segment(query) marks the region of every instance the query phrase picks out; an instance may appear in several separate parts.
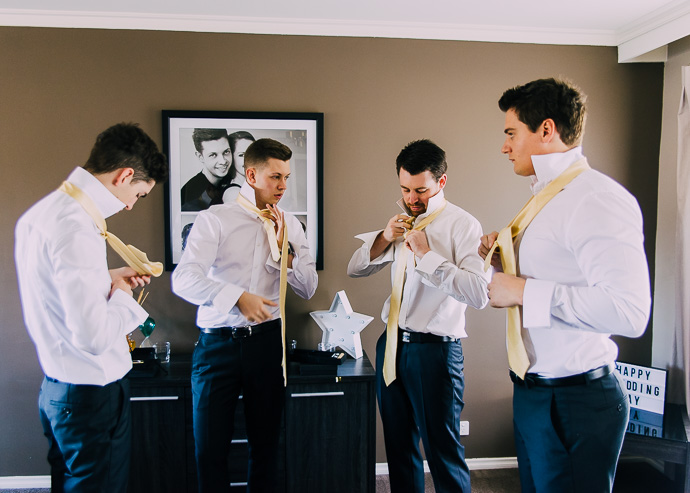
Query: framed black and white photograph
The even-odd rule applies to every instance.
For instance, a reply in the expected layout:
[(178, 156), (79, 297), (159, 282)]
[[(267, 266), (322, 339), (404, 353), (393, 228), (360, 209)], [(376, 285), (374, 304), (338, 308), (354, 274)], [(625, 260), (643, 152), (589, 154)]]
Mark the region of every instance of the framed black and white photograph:
[(323, 269), (323, 238), (322, 223), (323, 113), (315, 113), (204, 111), (187, 111), (163, 110), (163, 147), (169, 158), (170, 174), (165, 186), (166, 222), (166, 269), (172, 271), (181, 258), (189, 232), (199, 212), (212, 206), (235, 200), (244, 181), (244, 152), (253, 141), (262, 138), (271, 138), (288, 146), (292, 151), (288, 189), (278, 205), (282, 209), (295, 215), (302, 223), (318, 269)]

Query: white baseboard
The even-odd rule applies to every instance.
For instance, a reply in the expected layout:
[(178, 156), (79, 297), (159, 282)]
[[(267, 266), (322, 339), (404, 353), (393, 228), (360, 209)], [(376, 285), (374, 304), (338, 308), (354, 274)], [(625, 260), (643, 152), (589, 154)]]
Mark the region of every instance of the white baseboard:
[(41, 488), (51, 488), (51, 479), (49, 475), (44, 476), (14, 476), (0, 477), (0, 489), (18, 489)]
[[(470, 470), (484, 470), (495, 469), (518, 468), (517, 457), (503, 457), (501, 458), (471, 458), (466, 460)], [(661, 472), (663, 472), (663, 462), (643, 457), (631, 456), (620, 457), (619, 462), (625, 462), (646, 463), (650, 465)], [(376, 463), (376, 475), (388, 475), (388, 463)], [(426, 459), (423, 463), (425, 473), (430, 472)]]
[[(517, 457), (503, 457), (501, 458), (481, 458), (467, 459), (466, 461), (470, 470), (502, 469), (507, 468), (517, 468)], [(376, 475), (388, 475), (388, 463), (376, 463)], [(426, 459), (423, 463), (425, 472), (429, 472), (429, 468)]]

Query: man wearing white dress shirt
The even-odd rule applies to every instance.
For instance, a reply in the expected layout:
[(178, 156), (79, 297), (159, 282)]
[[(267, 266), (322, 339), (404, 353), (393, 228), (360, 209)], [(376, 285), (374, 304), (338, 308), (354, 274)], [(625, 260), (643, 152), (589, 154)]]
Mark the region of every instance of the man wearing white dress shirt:
[[(495, 307), (521, 306), (524, 342), (530, 365), (524, 379), (511, 372), (514, 388), (513, 405), (515, 438), (522, 488), (525, 493), (537, 491), (611, 491), (630, 409), (626, 394), (613, 370), (619, 349), (609, 336), (639, 337), (646, 328), (651, 305), (648, 267), (643, 246), (642, 217), (636, 199), (614, 180), (588, 167), (581, 146), (585, 120), (585, 96), (568, 82), (543, 78), (505, 91), (498, 104), (505, 113), (505, 142), (501, 151), (509, 156), (516, 174), (530, 178), (532, 193), (537, 194), (556, 178), (582, 165), (584, 169), (547, 203), (517, 239), (518, 277), (503, 273), (496, 254), (490, 260), (496, 271), (489, 286), (490, 304)], [(497, 237), (496, 232), (483, 236), (479, 252), (485, 258)]]
[(294, 216), (279, 209), (277, 204), (286, 191), (292, 153), (288, 147), (272, 139), (260, 139), (250, 145), (245, 154), (245, 181), (240, 190), (244, 205), (237, 201), (211, 207), (200, 213), (188, 238), (184, 253), (172, 277), (173, 292), (198, 307), (197, 322), (200, 332), (192, 363), (193, 418), (199, 488), (201, 493), (229, 491), (228, 458), (233, 433), (235, 408), (241, 393), (245, 412), (249, 450), (248, 490), (254, 492), (278, 492), (278, 443), (285, 393), (282, 366), (283, 346), (279, 305), (281, 258), (277, 260), (272, 256), (270, 240), (263, 222), (252, 207), (270, 214), (279, 250), (282, 250), (284, 224), (288, 230), (287, 282), (300, 297), (308, 299), (314, 294), (318, 281), (314, 260), (300, 223)]
[[(147, 319), (147, 312), (132, 298), (132, 288), (149, 283), (151, 276), (140, 276), (131, 267), (108, 270), (105, 241), (92, 218), (77, 200), (62, 191), (56, 190), (32, 206), (19, 220), (16, 226), (15, 260), (25, 323), (37, 350), (39, 360), (45, 375), (39, 398), (40, 416), (49, 445), (48, 460), (51, 466), (52, 491), (93, 491), (118, 493), (126, 491), (129, 472), (129, 456), (131, 449), (129, 390), (125, 374), (133, 367), (126, 336)], [(130, 211), (139, 198), (146, 196), (157, 182), (167, 178), (167, 162), (153, 141), (135, 124), (118, 124), (100, 133), (85, 165), (74, 170), (66, 180), (91, 199), (102, 216), (106, 218), (125, 208)]]
[[(402, 261), (407, 265), (397, 325), (397, 350), (391, 352), (391, 367), (395, 368), (395, 377), (391, 380), (384, 376), (388, 329), (379, 338), (376, 349), (377, 396), (382, 419), (391, 491), (423, 493), (425, 489), (423, 461), (419, 445), (421, 437), (436, 493), (470, 492), (470, 476), (460, 438), (460, 414), (464, 406), (464, 360), (461, 338), (467, 337), (465, 329), (465, 313), (468, 305), (480, 309), (487, 304), (486, 288), (488, 280), (477, 252), (481, 231), (480, 223), (466, 211), (446, 201), (443, 190), (447, 181), (445, 151), (427, 139), (409, 143), (397, 156), (396, 165), (402, 197), (398, 203), (405, 212), (392, 216), (383, 230), (357, 235), (364, 243), (353, 255), (348, 266), (348, 275), (355, 277), (369, 276), (391, 264), (393, 285), (398, 264)], [(392, 304), (390, 296), (383, 305), (382, 320), (388, 324)], [(412, 229), (412, 218), (417, 228), (429, 220), (425, 229)], [(404, 260), (399, 260), (405, 249), (409, 252)]]

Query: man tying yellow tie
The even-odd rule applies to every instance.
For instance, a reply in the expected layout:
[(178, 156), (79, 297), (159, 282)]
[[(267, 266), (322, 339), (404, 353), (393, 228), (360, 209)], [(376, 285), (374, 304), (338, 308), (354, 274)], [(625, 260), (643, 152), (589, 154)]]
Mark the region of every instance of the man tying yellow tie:
[(384, 304), (382, 319), (387, 325), (376, 346), (377, 394), (383, 426), (391, 492), (425, 492), (424, 471), (419, 444), (421, 438), (437, 493), (470, 492), (470, 476), (460, 439), (459, 420), (464, 404), (464, 359), (460, 340), (465, 337), (465, 313), (467, 306), (482, 308), (487, 302), (486, 290), (488, 275), (484, 273), (481, 259), (476, 252), (481, 232), (479, 222), (465, 211), (445, 200), (444, 189), (447, 179), (446, 153), (429, 139), (409, 143), (397, 156), (396, 165), (402, 198), (399, 204), (405, 212), (392, 216), (383, 230), (357, 235), (364, 243), (353, 255), (347, 268), (351, 277), (369, 276), (391, 264), (392, 294)]
[(248, 484), (251, 491), (278, 491), (280, 482), (278, 470), (278, 442), (285, 395), (283, 329), (285, 291), (288, 283), (297, 295), (307, 300), (314, 294), (318, 282), (314, 260), (301, 225), (296, 217), (280, 209), (277, 204), (286, 192), (290, 169), (291, 149), (276, 140), (262, 138), (252, 143), (246, 150), (244, 164), (246, 180), (236, 200), (200, 212), (189, 235), (184, 253), (172, 276), (173, 291), (182, 298), (198, 306), (197, 323), (200, 333), (192, 364), (193, 420), (199, 492), (228, 491), (228, 456), (234, 423), (234, 411), (241, 393), (246, 416), (250, 455)]
[[(167, 179), (167, 161), (151, 138), (135, 124), (117, 124), (103, 131), (98, 137), (84, 166), (75, 168), (61, 187), (32, 206), (17, 222), (15, 258), (24, 318), (45, 375), (39, 396), (40, 415), (44, 433), (48, 440), (52, 491), (77, 491), (120, 492), (127, 490), (131, 449), (131, 422), (128, 379), (123, 377), (133, 368), (126, 336), (147, 319), (148, 314), (132, 296), (132, 288), (143, 286), (162, 271), (162, 265), (149, 262), (143, 252), (120, 242), (107, 231), (105, 219), (124, 209), (129, 210), (158, 183)], [(128, 263), (127, 267), (108, 269), (106, 241), (112, 242)]]
[(531, 178), (533, 198), (501, 234), (495, 232), (482, 236), (479, 254), (496, 269), (488, 289), (491, 306), (509, 308), (508, 349), (513, 387), (514, 434), (523, 493), (542, 491), (610, 492), (628, 418), (628, 399), (612, 369), (618, 353), (612, 334), (638, 338), (646, 328), (651, 303), (648, 269), (643, 245), (642, 216), (635, 198), (619, 184), (588, 166), (581, 147), (585, 121), (585, 97), (572, 83), (546, 78), (507, 90), (498, 102), (505, 115), (503, 154), (507, 154), (516, 174)]

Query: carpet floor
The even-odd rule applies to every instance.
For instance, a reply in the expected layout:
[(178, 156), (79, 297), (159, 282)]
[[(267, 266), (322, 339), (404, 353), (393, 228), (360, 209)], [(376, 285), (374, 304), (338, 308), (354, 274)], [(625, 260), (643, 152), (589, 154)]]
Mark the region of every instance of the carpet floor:
[[(683, 489), (676, 489), (672, 481), (648, 463), (640, 462), (621, 462), (618, 467), (614, 486), (613, 493), (674, 493)], [(517, 493), (521, 492), (518, 470), (514, 469), (499, 469), (471, 470), (471, 481), (472, 493)], [(390, 493), (387, 475), (379, 475), (376, 481), (376, 493)], [(425, 493), (435, 493), (432, 480), (430, 474), (426, 474), (425, 481)]]
[[(683, 489), (676, 489), (672, 481), (648, 463), (642, 462), (620, 462), (613, 489), (613, 493), (674, 493)], [(520, 493), (520, 483), (517, 469), (488, 469), (471, 471), (471, 477), (472, 493)], [(376, 479), (376, 493), (390, 493), (387, 475), (378, 475)], [(50, 489), (0, 489), (1, 493), (50, 493)], [(435, 493), (430, 474), (427, 474), (425, 480), (426, 486), (425, 493)]]

